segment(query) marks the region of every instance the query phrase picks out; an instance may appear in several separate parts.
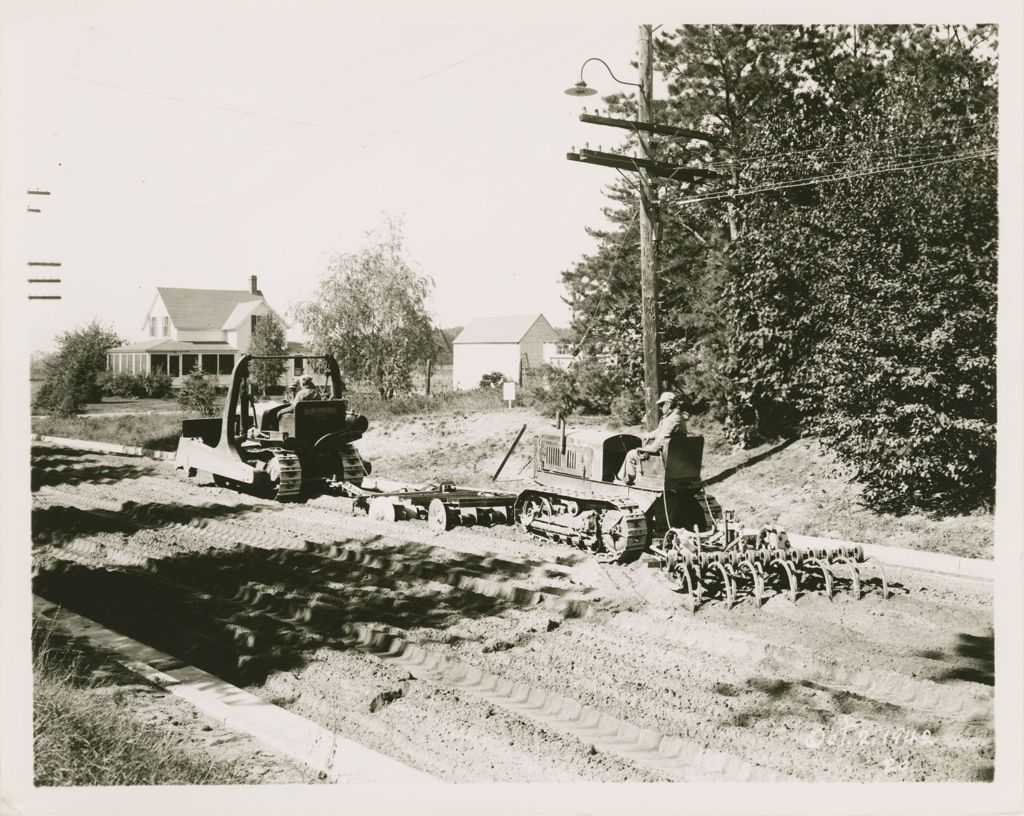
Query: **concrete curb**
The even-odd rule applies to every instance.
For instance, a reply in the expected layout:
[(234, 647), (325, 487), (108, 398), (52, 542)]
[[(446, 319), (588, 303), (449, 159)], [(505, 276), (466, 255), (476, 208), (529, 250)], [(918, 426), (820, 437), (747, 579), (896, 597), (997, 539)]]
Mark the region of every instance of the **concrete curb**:
[(902, 567), (975, 579), (993, 580), (995, 575), (995, 562), (990, 560), (961, 557), (941, 553), (882, 545), (840, 541), (832, 539), (790, 533), (789, 537), (794, 545), (800, 547), (829, 546), (861, 546), (866, 556), (876, 558), (887, 566)]
[[(824, 546), (859, 546), (863, 548), (865, 555), (876, 558), (885, 565), (991, 581), (995, 575), (995, 562), (991, 560), (961, 557), (940, 553), (884, 545), (859, 543), (790, 533), (790, 538), (795, 545), (803, 547)], [(175, 453), (109, 443), (44, 436), (32, 433), (32, 441), (58, 444), (68, 448), (143, 457), (166, 461), (174, 461)]]
[(119, 444), (88, 440), (81, 440), (48, 436), (32, 433), (30, 438), (34, 442), (50, 443), (74, 449), (141, 457), (167, 461), (174, 461), (175, 453)]
[(334, 783), (403, 784), (438, 783), (437, 779), (343, 737), (192, 666), (183, 665), (179, 660), (33, 595), (33, 608), (36, 615), (65, 625), (73, 636), (82, 637), (94, 646), (107, 652), (128, 669), (186, 701), (202, 712), (230, 729), (248, 734), (273, 751), (323, 773)]

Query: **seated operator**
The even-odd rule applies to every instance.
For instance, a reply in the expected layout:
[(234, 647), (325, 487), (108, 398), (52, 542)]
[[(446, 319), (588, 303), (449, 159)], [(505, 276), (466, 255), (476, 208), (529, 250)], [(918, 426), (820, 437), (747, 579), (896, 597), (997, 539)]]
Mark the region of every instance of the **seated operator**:
[(638, 461), (646, 460), (649, 456), (661, 453), (671, 438), (687, 436), (687, 429), (683, 413), (677, 403), (677, 396), (671, 392), (663, 392), (656, 403), (661, 409), (662, 417), (656, 429), (650, 434), (644, 435), (642, 446), (628, 451), (621, 468), (616, 476), (616, 482), (630, 485), (634, 483), (638, 468)]
[(296, 392), (293, 401), (293, 405), (300, 401), (321, 399), (320, 393), (314, 383), (313, 377), (309, 375), (304, 375), (300, 381), (300, 386)]

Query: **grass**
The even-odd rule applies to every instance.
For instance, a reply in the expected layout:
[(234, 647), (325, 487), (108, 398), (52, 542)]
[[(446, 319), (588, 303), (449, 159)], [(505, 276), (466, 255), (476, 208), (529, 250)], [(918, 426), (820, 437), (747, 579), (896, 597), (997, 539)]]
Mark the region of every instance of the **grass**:
[(215, 760), (198, 752), (189, 752), (172, 746), (173, 731), (156, 725), (146, 725), (133, 718), (124, 705), (126, 691), (118, 685), (124, 682), (126, 672), (90, 650), (37, 623), (32, 632), (34, 681), (33, 690), (35, 785), (40, 786), (103, 786), (181, 784), (242, 784), (250, 780), (232, 763)]
[(82, 408), (82, 412), (88, 414), (131, 412), (145, 413), (151, 411), (182, 411), (181, 407), (174, 398), (143, 398), (103, 397), (101, 401), (96, 403), (87, 403)]
[(33, 432), (42, 435), (94, 441), (111, 442), (157, 450), (172, 451), (176, 449), (181, 430), (181, 419), (187, 415), (173, 416), (140, 414), (131, 416), (63, 417), (33, 418), (32, 423)]

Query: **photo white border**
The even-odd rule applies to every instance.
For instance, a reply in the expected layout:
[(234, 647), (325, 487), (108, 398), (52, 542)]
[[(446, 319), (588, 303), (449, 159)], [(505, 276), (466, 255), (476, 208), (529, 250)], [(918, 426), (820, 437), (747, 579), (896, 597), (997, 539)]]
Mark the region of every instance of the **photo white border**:
[[(998, 481), (996, 519), (996, 777), (993, 783), (939, 783), (723, 785), (447, 785), (418, 788), (253, 786), (240, 788), (176, 787), (113, 789), (36, 789), (31, 787), (30, 624), (30, 531), (28, 358), (29, 314), (22, 275), (4, 258), (0, 328), (0, 431), (6, 465), (0, 478), (0, 543), (0, 724), (0, 814), (213, 814), (281, 812), (311, 813), (568, 814), (648, 814), (690, 812), (819, 814), (824, 813), (1021, 813), (1024, 809), (1024, 731), (1022, 727), (1022, 664), (1024, 495), (1022, 425), (1024, 418), (1024, 285), (1024, 255), (1021, 250), (1024, 123), (1021, 104), (1023, 5), (1015, 0), (964, 3), (940, 2), (732, 2), (707, 5), (654, 2), (627, 4), (571, 0), (554, 5), (528, 0), (500, 13), (511, 18), (542, 16), (553, 21), (601, 14), (635, 27), (640, 22), (884, 23), (907, 22), (997, 22), (1000, 26), (1000, 256)], [(410, 1), (377, 3), (381, 14), (474, 15), (481, 7), (467, 2), (436, 2), (410, 9)], [(5, 184), (0, 206), (0, 235), (23, 204), (23, 190), (15, 201)], [(17, 126), (4, 120), (0, 124), (0, 185), (6, 168), (19, 159), (8, 151), (7, 129)], [(27, 74), (18, 67), (0, 62), (0, 98)], [(0, 6), (0, 24), (29, 5), (60, 9), (60, 3), (7, 2)]]

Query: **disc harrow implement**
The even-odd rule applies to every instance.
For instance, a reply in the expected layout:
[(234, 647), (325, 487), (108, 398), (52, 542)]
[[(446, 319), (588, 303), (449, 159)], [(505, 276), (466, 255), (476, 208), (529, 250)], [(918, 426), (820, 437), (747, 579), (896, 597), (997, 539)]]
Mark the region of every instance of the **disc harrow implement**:
[(691, 611), (695, 611), (707, 600), (721, 600), (731, 607), (744, 598), (750, 598), (757, 607), (764, 603), (770, 593), (783, 595), (794, 603), (806, 591), (821, 591), (831, 600), (837, 591), (848, 589), (857, 600), (862, 597), (866, 583), (861, 572), (869, 562), (879, 576), (870, 583), (879, 587), (882, 598), (888, 598), (888, 585), (883, 567), (877, 559), (866, 557), (860, 545), (838, 546), (793, 547), (785, 532), (775, 527), (751, 530), (732, 525), (728, 516), (710, 532), (669, 529), (660, 544), (651, 547), (662, 559), (663, 568), (673, 585), (688, 597)]

